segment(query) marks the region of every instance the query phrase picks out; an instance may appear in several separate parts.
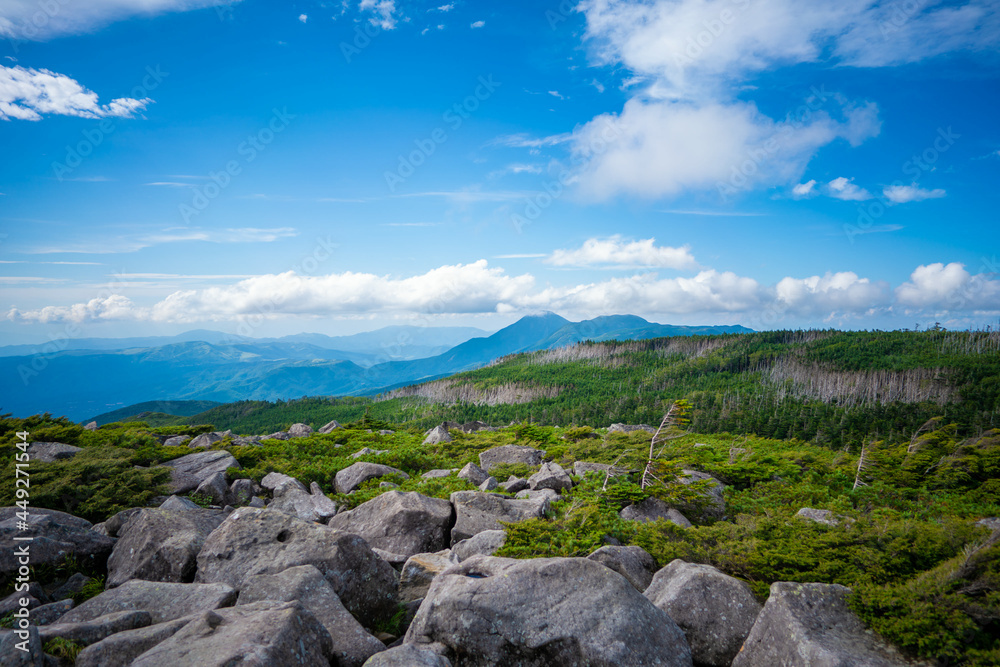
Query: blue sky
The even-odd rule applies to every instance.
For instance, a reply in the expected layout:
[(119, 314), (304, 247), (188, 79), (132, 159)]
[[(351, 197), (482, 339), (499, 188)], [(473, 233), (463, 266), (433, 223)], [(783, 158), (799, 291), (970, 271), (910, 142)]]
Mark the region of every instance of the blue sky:
[(263, 336), (309, 331), (351, 333), (397, 323), (498, 328), (527, 313), (550, 309), (572, 319), (624, 312), (681, 325), (738, 323), (758, 329), (793, 327), (910, 328), (939, 322), (950, 328), (995, 326), (1000, 316), (996, 183), (1000, 174), (999, 71), (1000, 5), (997, 1), (796, 3), (791, 0), (678, 0), (427, 4), (402, 0), (291, 2), (187, 0), (9, 0), (0, 9), (0, 279), (3, 289), (0, 343), (36, 342), (50, 337), (148, 335), (206, 328)]

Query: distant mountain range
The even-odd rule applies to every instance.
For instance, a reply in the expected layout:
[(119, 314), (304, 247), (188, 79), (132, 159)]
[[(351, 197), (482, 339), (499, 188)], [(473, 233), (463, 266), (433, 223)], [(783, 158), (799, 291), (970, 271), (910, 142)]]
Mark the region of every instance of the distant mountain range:
[[(574, 323), (551, 312), (526, 317), (491, 335), (469, 328), (393, 327), (342, 338), (310, 333), (276, 339), (237, 339), (218, 332), (196, 331), (173, 337), (126, 339), (82, 339), (71, 342), (64, 351), (39, 356), (36, 346), (10, 346), (0, 349), (0, 370), (6, 386), (0, 410), (20, 416), (48, 412), (78, 420), (146, 401), (196, 400), (226, 402), (249, 399), (272, 400), (322, 395), (363, 395), (478, 368), (499, 357), (513, 353), (553, 348), (586, 340), (597, 341), (750, 332), (742, 326), (692, 327), (655, 324), (631, 315), (603, 317)], [(421, 349), (430, 354), (414, 359)], [(32, 347), (28, 356), (19, 348)]]

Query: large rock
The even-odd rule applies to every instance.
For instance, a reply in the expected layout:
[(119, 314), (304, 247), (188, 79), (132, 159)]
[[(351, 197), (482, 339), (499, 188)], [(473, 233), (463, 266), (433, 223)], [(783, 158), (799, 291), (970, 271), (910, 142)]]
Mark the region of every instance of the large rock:
[(151, 624), (151, 615), (145, 611), (123, 611), (108, 614), (88, 621), (69, 622), (62, 618), (58, 623), (39, 627), (40, 640), (44, 643), (53, 639), (59, 638), (85, 645), (89, 645), (100, 641), (111, 635), (124, 631), (147, 626)]
[(379, 653), (366, 662), (364, 667), (452, 667), (452, 662), (427, 647), (404, 643), (400, 645)]
[(82, 448), (62, 443), (54, 442), (32, 442), (28, 447), (27, 451), (31, 461), (48, 462), (71, 459), (79, 452), (82, 451)]
[(230, 453), (224, 450), (215, 450), (186, 455), (161, 464), (170, 469), (171, 479), (168, 486), (173, 494), (182, 494), (195, 490), (203, 481), (218, 472), (225, 472), (228, 467), (241, 468), (240, 464)]
[(249, 577), (262, 574), (276, 574), (290, 567), (309, 564), (315, 565), (331, 584), (345, 606), (359, 621), (368, 626), (377, 621), (391, 616), (396, 606), (396, 579), (392, 567), (374, 553), (366, 542), (359, 536), (334, 530), (323, 525), (299, 520), (285, 514), (270, 510), (245, 507), (234, 510), (207, 539), (197, 559), (198, 567), (196, 581), (225, 583), (239, 590)]
[(201, 434), (193, 438), (187, 445), (191, 448), (204, 448), (209, 447), (221, 441), (227, 436), (231, 435), (231, 431), (222, 432), (213, 432)]
[[(0, 632), (0, 663), (5, 667), (45, 667), (47, 663), (37, 627), (30, 624), (25, 630)], [(400, 663), (385, 663), (389, 665), (394, 665)]]
[(765, 665), (779, 665), (791, 667), (842, 667), (860, 665), (867, 667), (903, 667), (908, 664), (895, 650), (879, 641), (876, 635), (868, 631), (854, 613), (848, 608), (847, 599), (850, 589), (839, 585), (807, 583), (774, 582), (770, 588), (770, 595), (740, 651), (732, 663), (732, 667), (761, 667)]
[(296, 423), (289, 427), (288, 432), (290, 438), (296, 438), (307, 437), (313, 433), (313, 429), (309, 425), (302, 423)]
[(438, 444), (442, 442), (451, 442), (452, 438), (447, 429), (444, 425), (438, 425), (426, 433), (422, 444)]
[(128, 667), (138, 656), (169, 638), (196, 617), (190, 616), (114, 634), (85, 648), (77, 657), (74, 667)]
[(710, 483), (707, 489), (701, 493), (701, 503), (686, 505), (679, 505), (678, 509), (688, 516), (701, 520), (721, 520), (725, 514), (725, 504), (723, 495), (724, 485), (711, 475), (699, 471), (684, 469), (677, 481), (687, 485), (697, 482), (705, 481)]
[[(18, 527), (22, 520), (16, 515), (23, 510), (15, 506), (0, 508), (0, 578), (18, 570), (20, 554), (27, 547), (32, 567), (54, 564), (71, 555), (82, 561), (90, 561), (99, 569), (103, 567), (114, 544), (113, 539), (92, 529), (92, 524), (88, 521), (62, 512), (34, 507), (29, 508), (25, 530)], [(31, 541), (14, 539), (32, 537)]]
[(205, 612), (167, 639), (142, 654), (132, 663), (132, 667), (230, 667), (235, 665), (258, 667), (293, 665), (304, 667), (329, 667), (332, 651), (330, 634), (317, 619), (299, 602), (262, 601), (257, 603)]
[(652, 426), (644, 424), (634, 425), (629, 425), (621, 423), (615, 423), (608, 427), (608, 433), (629, 433), (639, 431), (644, 431), (653, 434), (658, 430)]
[(513, 500), (501, 495), (474, 491), (460, 491), (451, 494), (450, 498), (455, 510), (455, 524), (451, 532), (452, 545), (486, 530), (504, 530), (500, 521), (515, 523), (530, 519), (543, 517), (549, 506), (549, 498)]
[(190, 582), (194, 580), (197, 556), (208, 535), (215, 530), (225, 517), (222, 512), (202, 509), (177, 512), (158, 509), (144, 509), (132, 517), (119, 531), (119, 539), (108, 561), (108, 576), (107, 585), (112, 588), (133, 579), (163, 582)]
[(116, 588), (107, 590), (75, 607), (59, 620), (66, 622), (85, 622), (112, 613), (124, 611), (145, 611), (150, 614), (152, 622), (157, 624), (198, 613), (232, 605), (236, 601), (237, 591), (228, 585), (216, 583), (210, 584), (191, 584), (152, 582), (134, 579)]
[[(177, 512), (196, 511), (204, 509), (198, 504), (186, 497), (174, 495), (171, 495), (159, 505), (159, 509), (167, 511)], [(120, 527), (124, 525), (124, 521), (116, 529), (116, 535)], [(144, 508), (133, 508), (137, 513)]]
[(406, 634), (406, 643), (426, 644), (436, 642), (446, 645), (450, 656), (461, 656), (463, 664), (486, 666), (542, 666), (638, 667), (648, 665), (691, 667), (691, 655), (682, 631), (673, 621), (620, 576), (596, 562), (581, 558), (551, 558), (520, 560), (476, 556), (439, 574)]
[(332, 652), (339, 667), (359, 667), (372, 655), (385, 649), (384, 645), (361, 626), (344, 606), (332, 587), (315, 566), (304, 565), (290, 568), (274, 575), (260, 575), (249, 578), (240, 592), (238, 606), (266, 600), (289, 602), (297, 600), (326, 628), (332, 639)]
[(297, 486), (290, 486), (282, 487), (280, 496), (278, 490), (274, 491), (276, 495), (268, 507), (273, 510), (280, 511), (306, 521), (323, 522), (334, 516), (337, 512), (336, 504), (323, 493), (317, 484), (313, 481), (310, 493)]
[(645, 591), (652, 581), (656, 570), (656, 562), (650, 554), (640, 547), (636, 546), (608, 546), (600, 547), (586, 558), (600, 563), (624, 576), (640, 592)]
[(551, 489), (557, 492), (566, 489), (570, 489), (573, 484), (569, 475), (559, 464), (552, 462), (546, 462), (541, 467), (539, 471), (529, 477), (528, 481), (530, 489), (534, 490), (545, 489)]
[(56, 622), (70, 610), (73, 608), (74, 604), (73, 600), (68, 598), (37, 607), (32, 610), (31, 619), (33, 623), (40, 626), (52, 624)]
[(626, 507), (620, 512), (620, 516), (626, 520), (635, 521), (644, 523), (664, 519), (684, 528), (692, 527), (691, 522), (677, 510), (672, 508), (663, 501), (654, 497), (649, 497), (640, 502)]
[(229, 493), (229, 486), (224, 472), (217, 472), (206, 479), (196, 488), (195, 494), (209, 498), (213, 504), (219, 505), (223, 505), (227, 504)]
[(338, 514), (329, 520), (328, 525), (332, 528), (359, 535), (365, 539), (370, 546), (394, 553), (410, 556), (418, 553), (435, 552), (449, 546), (450, 530), (453, 520), (453, 510), (450, 502), (442, 499), (431, 498), (415, 492), (402, 492), (393, 490), (384, 493), (352, 510)]
[(673, 619), (685, 632), (696, 664), (708, 667), (729, 667), (757, 619), (761, 607), (746, 583), (724, 574), (712, 566), (685, 562), (679, 559), (673, 561), (657, 573), (644, 595)]
[(333, 420), (325, 424), (317, 431), (321, 434), (326, 434), (330, 433), (335, 430), (341, 428), (340, 424), (337, 420)]
[(840, 521), (836, 515), (830, 510), (824, 510), (809, 508), (801, 508), (795, 515), (818, 523), (831, 526), (835, 526), (839, 525)]
[(407, 559), (400, 572), (400, 601), (404, 603), (415, 601), (424, 597), (435, 577), (456, 562), (451, 559), (449, 549), (438, 553), (423, 553), (414, 555)]
[(510, 493), (516, 493), (528, 489), (529, 485), (526, 479), (517, 477), (511, 474), (506, 482), (499, 484), (499, 487)]
[(334, 479), (334, 488), (339, 493), (349, 493), (357, 489), (360, 485), (369, 480), (393, 474), (401, 475), (405, 479), (409, 479), (409, 475), (402, 471), (385, 465), (366, 462), (357, 462), (337, 472)]
[(524, 464), (530, 466), (541, 465), (544, 451), (521, 445), (506, 445), (489, 449), (479, 454), (480, 466), (488, 473), (493, 466), (504, 464)]
[(252, 481), (248, 479), (238, 479), (233, 481), (229, 488), (228, 497), (230, 503), (235, 506), (240, 506), (249, 504), (255, 495), (255, 489)]
[(166, 438), (163, 443), (163, 447), (170, 447), (181, 446), (185, 443), (191, 440), (191, 436), (187, 435), (175, 435)]
[(491, 556), (504, 545), (507, 537), (506, 532), (502, 530), (486, 530), (454, 544), (451, 549), (452, 554), (461, 561), (476, 555), (482, 555)]
[(490, 477), (488, 473), (474, 463), (468, 463), (460, 470), (457, 476), (461, 479), (463, 479), (478, 487)]
[(276, 472), (271, 472), (264, 476), (260, 483), (261, 487), (270, 491), (274, 497), (279, 497), (285, 493), (288, 489), (296, 489), (305, 492), (306, 488), (304, 484), (295, 478), (285, 474)]

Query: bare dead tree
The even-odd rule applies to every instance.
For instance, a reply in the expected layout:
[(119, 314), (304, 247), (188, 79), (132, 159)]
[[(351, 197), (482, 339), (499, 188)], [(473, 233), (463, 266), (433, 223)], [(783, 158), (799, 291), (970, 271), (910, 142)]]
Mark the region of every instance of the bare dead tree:
[(862, 480), (862, 474), (873, 464), (867, 456), (868, 450), (868, 443), (864, 443), (862, 448), (857, 467), (856, 476), (852, 490), (855, 490), (863, 486), (868, 486), (868, 484)]
[[(689, 407), (686, 401), (675, 401), (664, 416), (659, 427), (651, 439), (648, 459), (644, 469), (640, 487), (644, 489), (653, 481), (664, 483), (653, 472), (654, 462), (662, 452), (667, 442), (688, 435), (687, 431), (679, 433), (670, 431), (680, 428), (686, 423), (686, 417)], [(654, 452), (657, 444), (661, 444), (660, 453)]]

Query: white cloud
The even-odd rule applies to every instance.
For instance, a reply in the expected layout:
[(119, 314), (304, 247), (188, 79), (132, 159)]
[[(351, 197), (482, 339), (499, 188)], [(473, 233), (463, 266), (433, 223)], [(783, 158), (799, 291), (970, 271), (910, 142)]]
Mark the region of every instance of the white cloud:
[(436, 7), (436, 10), (442, 12), (447, 12), (451, 11), (454, 7), (454, 6), (453, 2), (452, 4), (447, 4)]
[(794, 196), (799, 197), (806, 197), (812, 194), (817, 183), (814, 179), (807, 182), (795, 185), (792, 190)]
[(36, 121), (41, 120), (43, 114), (69, 115), (90, 118), (115, 117), (131, 117), (152, 102), (148, 97), (140, 100), (129, 98), (118, 98), (105, 105), (99, 103), (97, 94), (88, 90), (72, 78), (44, 69), (27, 69), (19, 66), (11, 67), (0, 66), (0, 120), (18, 119)]
[(229, 7), (241, 0), (87, 0), (83, 2), (69, 2), (65, 0), (53, 0), (49, 3), (36, 0), (4, 0), (0, 25), (0, 37), (12, 39), (45, 40), (58, 35), (86, 33), (116, 21), (138, 16), (149, 17), (164, 13), (194, 10), (211, 7)]
[(558, 249), (547, 258), (545, 262), (557, 266), (583, 267), (587, 266), (640, 267), (654, 267), (678, 269), (688, 269), (697, 267), (697, 263), (691, 253), (689, 246), (677, 247), (656, 246), (653, 238), (629, 242), (623, 241), (619, 234), (606, 239), (589, 238), (580, 248), (570, 250)]
[(777, 303), (782, 310), (789, 310), (800, 316), (811, 315), (829, 316), (834, 313), (841, 314), (858, 314), (889, 305), (891, 295), (889, 285), (883, 282), (873, 282), (866, 278), (861, 278), (853, 272), (839, 272), (834, 274), (828, 273), (822, 277), (814, 276), (803, 279), (787, 277), (781, 280), (775, 288)]
[(229, 228), (218, 230), (208, 230), (193, 228), (172, 228), (155, 233), (121, 237), (112, 242), (84, 243), (43, 247), (31, 251), (32, 254), (78, 253), (83, 254), (118, 254), (135, 252), (144, 248), (162, 244), (195, 241), (221, 243), (247, 243), (270, 242), (299, 235), (298, 231), (292, 227), (269, 228)]
[(826, 184), (826, 193), (831, 197), (847, 201), (864, 201), (872, 198), (872, 196), (868, 191), (853, 183), (853, 179), (849, 179), (845, 177), (839, 177)]
[(359, 6), (359, 10), (371, 12), (374, 16), (370, 20), (373, 25), (377, 25), (386, 30), (391, 30), (396, 27), (398, 19), (395, 15), (397, 9), (395, 4), (395, 0), (361, 0)]
[(761, 114), (753, 103), (708, 103), (699, 105), (686, 102), (650, 101), (634, 98), (628, 101), (620, 114), (603, 114), (573, 132), (573, 155), (582, 166), (577, 173), (579, 189), (584, 196), (603, 200), (621, 194), (634, 194), (652, 198), (675, 195), (687, 190), (715, 190), (725, 196), (736, 191), (782, 184), (798, 179), (817, 149), (840, 137), (854, 143), (878, 133), (877, 111), (871, 106), (845, 109), (843, 121), (837, 121), (824, 111), (818, 111), (806, 122), (777, 122)]
[(546, 92), (550, 95), (559, 99), (565, 99), (565, 98), (562, 94), (555, 90), (551, 90)]
[(897, 204), (921, 201), (928, 199), (941, 198), (946, 197), (946, 191), (943, 189), (937, 189), (929, 190), (920, 188), (914, 183), (910, 185), (898, 185), (888, 186), (883, 189), (884, 196), (891, 202)]
[(898, 303), (905, 308), (932, 309), (946, 309), (981, 308), (991, 310), (1000, 309), (1000, 282), (985, 274), (972, 276), (961, 263), (953, 262), (948, 264), (938, 263), (920, 266), (910, 275), (910, 281), (899, 286), (895, 291)]
[(485, 26), (485, 21), (481, 20), (478, 20), (470, 24), (470, 27), (474, 29), (481, 28)]
[(298, 18), (298, 20), (304, 24), (306, 24), (308, 20), (308, 15), (304, 14), (300, 14)]

